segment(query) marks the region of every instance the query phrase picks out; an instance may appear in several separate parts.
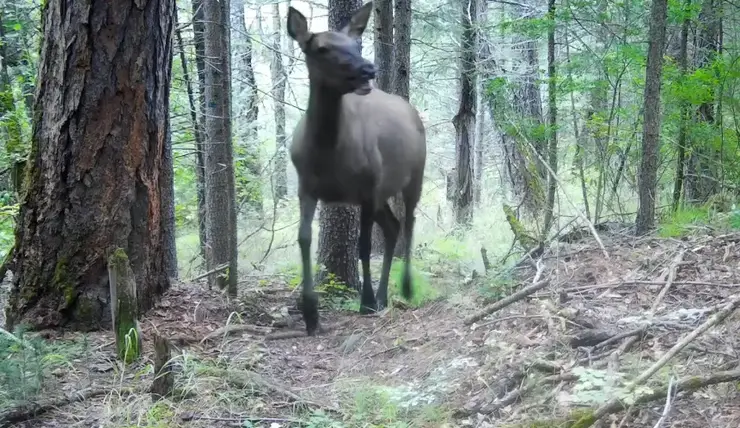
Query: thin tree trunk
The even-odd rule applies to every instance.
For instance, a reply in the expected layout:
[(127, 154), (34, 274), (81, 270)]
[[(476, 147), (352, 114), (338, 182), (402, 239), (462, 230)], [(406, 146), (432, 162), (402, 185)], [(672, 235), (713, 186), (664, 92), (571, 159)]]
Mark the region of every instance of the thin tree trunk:
[(231, 128), (230, 39), (228, 13), (230, 9), (229, 0), (203, 0), (203, 17), (205, 22), (204, 53), (208, 59), (205, 71), (206, 130), (205, 175), (207, 212), (206, 223), (208, 240), (207, 251), (207, 269), (210, 271), (223, 264), (229, 264), (228, 276), (210, 275), (209, 283), (223, 289), (228, 285), (228, 293), (233, 297), (237, 295), (236, 209)]
[[(325, 268), (318, 271), (316, 283), (321, 284), (326, 279), (328, 274), (335, 276), (337, 280), (343, 282), (349, 287), (359, 290), (361, 286), (358, 269), (359, 207), (347, 205), (319, 204), (319, 237), (317, 262)], [(338, 30), (348, 23), (352, 15), (362, 4), (362, 0), (329, 0), (329, 29)]]
[(644, 96), (644, 113), (642, 153), (638, 182), (639, 205), (636, 220), (636, 234), (645, 234), (654, 227), (657, 189), (657, 175), (661, 117), (660, 116), (660, 98), (663, 52), (665, 41), (667, 14), (667, 0), (653, 0), (651, 11), (648, 52)]
[[(161, 205), (162, 177), (161, 172), (169, 130), (169, 93), (172, 58), (172, 24), (174, 4), (173, 0), (151, 0), (138, 7), (116, 0), (93, 0), (87, 7), (77, 3), (66, 8), (62, 1), (48, 1), (45, 6), (38, 90), (34, 110), (39, 113), (35, 122), (16, 234), (15, 260), (9, 266), (14, 275), (7, 312), (9, 328), (22, 322), (36, 329), (63, 326), (86, 330), (110, 326), (110, 310), (107, 257), (118, 246), (127, 252), (136, 281), (140, 312), (150, 309), (158, 296), (170, 286), (165, 272), (164, 231), (167, 221)], [(117, 53), (110, 57), (111, 47)]]
[[(697, 142), (692, 149), (689, 157), (685, 185), (685, 200), (693, 203), (700, 204), (705, 202), (718, 191), (718, 176), (722, 166), (718, 164), (720, 155), (715, 148), (703, 141)], [(696, 69), (711, 67), (711, 63), (719, 48), (719, 16), (720, 0), (704, 0), (699, 18), (696, 45)], [(716, 91), (712, 88), (710, 96), (711, 101), (701, 104), (698, 109), (698, 120), (711, 127), (716, 126), (715, 107)]]
[[(677, 211), (680, 204), (683, 186), (684, 177), (687, 140), (687, 132), (689, 116), (689, 106), (686, 101), (682, 101), (679, 133), (677, 141), (677, 151), (675, 179), (674, 184), (672, 206), (673, 212)], [(688, 71), (688, 37), (690, 22), (690, 18), (686, 17), (683, 21), (680, 40), (679, 64), (681, 71), (682, 78), (686, 79)], [(687, 0), (685, 6), (686, 9), (690, 8), (691, 0)]]
[(285, 105), (286, 75), (283, 63), (282, 52), (282, 30), (280, 14), (279, 3), (274, 3), (272, 7), (273, 17), (273, 35), (271, 68), (272, 86), (272, 98), (274, 106), (275, 132), (276, 155), (275, 168), (274, 195), (275, 201), (287, 197), (287, 153), (285, 124), (286, 120), (285, 115)]
[(459, 67), (460, 96), (457, 114), (453, 118), (453, 122), (456, 132), (456, 192), (453, 203), (457, 224), (468, 227), (472, 221), (473, 189), (473, 133), (475, 125), (475, 95), (475, 73), (476, 53), (475, 28), (477, 16), (476, 0), (461, 0), (461, 14), (462, 30)]
[(245, 19), (244, 0), (232, 0), (231, 32), (232, 38), (231, 45), (232, 63), (236, 65), (232, 79), (235, 83), (234, 93), (237, 99), (246, 99), (246, 103), (237, 103), (240, 107), (234, 114), (233, 121), (233, 140), (243, 155), (237, 158), (236, 167), (247, 180), (241, 180), (237, 183), (238, 207), (245, 203), (251, 208), (258, 218), (263, 218), (262, 170), (259, 143), (257, 137), (258, 126), (257, 121), (258, 116), (257, 87), (253, 64), (253, 43)]
[(557, 135), (557, 98), (555, 52), (555, 0), (548, 0), (548, 18), (550, 22), (548, 29), (548, 130), (549, 137), (547, 159), (551, 171), (548, 175), (548, 189), (545, 216), (542, 238), (544, 240), (549, 232), (554, 218), (555, 199), (557, 187), (557, 178), (552, 176), (552, 173), (557, 174), (558, 170)]
[(208, 241), (207, 236), (206, 220), (205, 175), (205, 145), (206, 141), (205, 134), (205, 46), (204, 42), (205, 28), (203, 17), (203, 0), (191, 0), (193, 12), (193, 18), (192, 22), (193, 28), (195, 51), (196, 74), (198, 79), (198, 91), (197, 116), (194, 125), (196, 135), (200, 135), (200, 141), (196, 138), (196, 171), (199, 233), (200, 253), (204, 262), (206, 262), (206, 246)]

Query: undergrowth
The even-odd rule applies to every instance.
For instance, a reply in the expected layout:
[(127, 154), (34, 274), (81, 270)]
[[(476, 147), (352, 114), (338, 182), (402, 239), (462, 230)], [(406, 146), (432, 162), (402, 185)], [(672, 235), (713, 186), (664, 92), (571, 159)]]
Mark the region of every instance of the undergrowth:
[(43, 338), (29, 337), (20, 326), (12, 334), (0, 332), (0, 408), (33, 399), (41, 393), (51, 373), (59, 369), (74, 369), (71, 361), (85, 353), (88, 348), (86, 337), (79, 342), (67, 341), (57, 341), (48, 344)]

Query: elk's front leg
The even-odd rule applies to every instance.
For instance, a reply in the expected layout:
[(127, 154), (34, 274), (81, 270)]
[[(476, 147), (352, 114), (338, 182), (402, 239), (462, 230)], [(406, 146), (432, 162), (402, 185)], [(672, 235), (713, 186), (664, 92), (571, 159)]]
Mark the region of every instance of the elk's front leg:
[(308, 335), (313, 336), (318, 328), (319, 323), (318, 310), (318, 296), (314, 290), (311, 259), (312, 222), (314, 217), (317, 204), (317, 199), (310, 196), (302, 192), (299, 197), (300, 203), (300, 221), (299, 226), (298, 241), (301, 252), (302, 265), (303, 271), (302, 302), (303, 315)]
[(376, 300), (373, 292), (370, 271), (370, 256), (372, 243), (371, 238), (373, 219), (373, 208), (371, 204), (363, 204), (361, 207), (360, 222), (359, 251), (363, 272), (363, 280), (361, 297), (360, 314), (367, 314), (376, 311)]

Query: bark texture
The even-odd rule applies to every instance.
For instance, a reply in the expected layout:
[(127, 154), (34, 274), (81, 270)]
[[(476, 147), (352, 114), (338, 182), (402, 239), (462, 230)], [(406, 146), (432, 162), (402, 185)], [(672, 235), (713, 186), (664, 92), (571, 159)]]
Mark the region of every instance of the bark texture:
[(127, 251), (138, 287), (139, 309), (143, 312), (152, 306), (157, 296), (169, 287), (165, 266), (161, 196), (161, 173), (169, 127), (169, 89), (172, 58), (172, 21), (174, 6), (173, 0), (152, 0), (145, 2), (114, 0), (94, 0), (90, 3), (49, 0), (45, 5), (33, 134), (16, 233), (16, 251), (10, 266), (14, 275), (6, 321), (10, 327), (22, 322), (34, 328), (58, 327), (62, 325), (87, 330), (110, 326), (110, 300), (108, 284), (107, 257), (117, 246)]
[(283, 62), (282, 47), (282, 30), (279, 3), (274, 3), (272, 7), (273, 17), (272, 21), (273, 27), (272, 59), (270, 64), (272, 81), (272, 98), (274, 105), (275, 135), (276, 152), (274, 178), (274, 199), (281, 199), (287, 197), (287, 154), (285, 125), (286, 121), (285, 112), (286, 73)]
[(647, 233), (654, 227), (657, 186), (658, 153), (659, 145), (661, 119), (660, 112), (660, 96), (663, 54), (665, 39), (667, 15), (667, 0), (652, 0), (649, 35), (649, 40), (644, 97), (644, 113), (642, 153), (638, 182), (639, 205), (636, 220), (636, 233), (641, 234)]
[[(720, 151), (710, 141), (695, 141), (688, 160), (688, 166), (685, 181), (685, 199), (691, 203), (700, 204), (706, 202), (710, 197), (718, 192), (721, 175)], [(703, 0), (697, 31), (695, 51), (696, 59), (696, 68), (711, 67), (711, 63), (719, 49), (721, 5), (720, 0)], [(716, 126), (715, 107), (716, 92), (713, 87), (708, 97), (712, 100), (700, 105), (697, 112), (697, 120), (706, 127)]]
[(208, 60), (205, 69), (205, 90), (206, 112), (205, 126), (206, 136), (205, 165), (206, 212), (207, 246), (207, 267), (209, 271), (225, 263), (229, 264), (228, 276), (210, 275), (209, 283), (223, 289), (228, 284), (229, 295), (236, 296), (237, 265), (236, 244), (236, 209), (231, 128), (231, 88), (229, 14), (230, 5), (228, 0), (203, 0), (203, 17), (205, 22), (204, 53)]
[[(335, 275), (337, 280), (344, 282), (347, 286), (359, 290), (361, 286), (358, 270), (359, 207), (347, 205), (332, 205), (320, 203), (319, 208), (319, 234), (318, 253), (317, 262), (326, 269), (320, 269), (317, 275), (317, 284), (321, 284), (329, 273)], [(329, 29), (338, 30), (348, 23), (353, 12), (362, 7), (362, 0), (329, 0)]]
[[(556, 175), (558, 171), (557, 130), (557, 93), (556, 78), (555, 51), (555, 29), (556, 25), (555, 16), (555, 0), (548, 0), (548, 18), (550, 22), (548, 29), (548, 125), (548, 141), (547, 160), (549, 165), (549, 169)], [(551, 227), (554, 217), (555, 199), (557, 187), (557, 183), (556, 178), (547, 171), (548, 186), (544, 226), (542, 239), (544, 240)]]
[(198, 86), (197, 113), (194, 126), (196, 138), (196, 172), (198, 207), (199, 239), (201, 256), (206, 262), (206, 247), (207, 243), (205, 185), (205, 47), (204, 43), (205, 27), (203, 16), (203, 0), (191, 0), (193, 15), (193, 26), (196, 70)]
[(476, 0), (461, 0), (461, 15), (462, 29), (459, 68), (459, 84), (460, 90), (458, 111), (453, 118), (453, 122), (456, 132), (456, 166), (457, 176), (455, 180), (456, 187), (453, 202), (457, 224), (467, 226), (472, 220), (473, 194), (473, 155), (476, 96), (475, 84), (476, 78), (475, 74), (476, 44), (475, 36), (476, 12)]
[(375, 83), (380, 89), (387, 92), (391, 92), (391, 83), (393, 72), (392, 68), (393, 64), (394, 46), (393, 31), (394, 24), (393, 5), (393, 0), (375, 0), (374, 11), (374, 47), (375, 57), (374, 61), (377, 68)]

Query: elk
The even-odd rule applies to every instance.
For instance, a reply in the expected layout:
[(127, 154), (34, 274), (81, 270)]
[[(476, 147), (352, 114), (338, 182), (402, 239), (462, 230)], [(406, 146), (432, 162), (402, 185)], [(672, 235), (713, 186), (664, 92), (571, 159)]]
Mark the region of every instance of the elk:
[[(287, 32), (298, 44), (304, 55), (310, 81), (308, 107), (294, 129), (290, 150), (291, 160), (297, 172), (300, 213), (298, 237), (303, 269), (302, 308), (308, 336), (313, 336), (319, 327), (318, 310), (318, 296), (314, 290), (310, 253), (313, 220), (318, 201), (327, 204), (348, 204), (360, 206), (360, 233), (358, 247), (363, 273), (360, 313), (365, 314), (387, 307), (389, 275), (394, 251), (401, 225), (388, 204), (389, 198), (400, 193), (406, 210), (403, 227), (407, 243), (404, 256), (405, 264), (402, 280), (402, 294), (407, 299), (412, 296), (410, 265), (410, 255), (414, 221), (414, 211), (420, 199), (426, 158), (426, 139), (424, 126), (416, 109), (401, 97), (387, 93), (370, 85), (376, 74), (375, 65), (362, 57), (359, 42), (372, 11), (372, 0), (356, 11), (347, 25), (339, 31), (309, 32), (305, 16), (290, 6), (287, 18)], [(373, 295), (370, 273), (371, 231), (374, 222), (384, 231), (385, 249), (377, 296)]]

